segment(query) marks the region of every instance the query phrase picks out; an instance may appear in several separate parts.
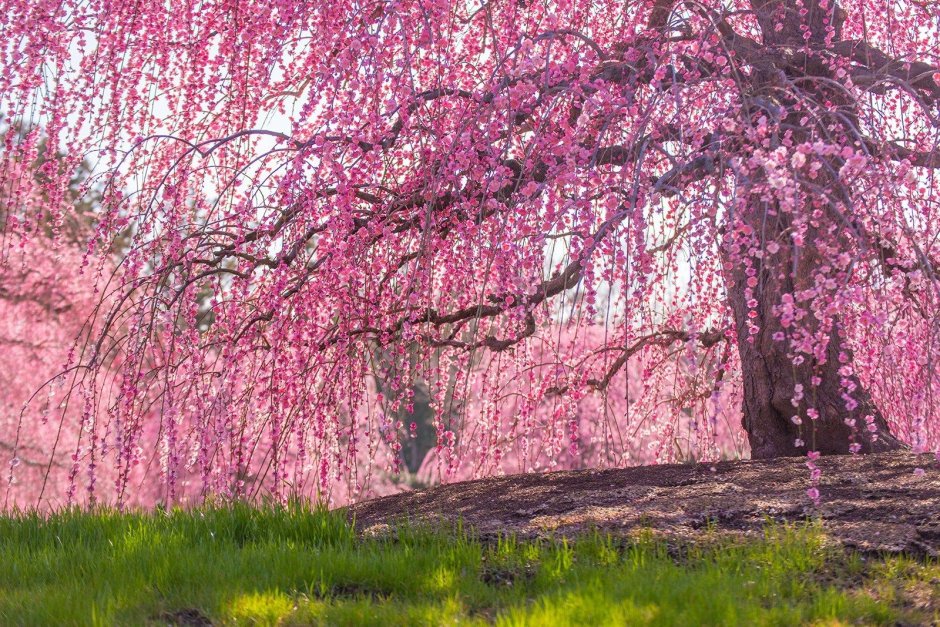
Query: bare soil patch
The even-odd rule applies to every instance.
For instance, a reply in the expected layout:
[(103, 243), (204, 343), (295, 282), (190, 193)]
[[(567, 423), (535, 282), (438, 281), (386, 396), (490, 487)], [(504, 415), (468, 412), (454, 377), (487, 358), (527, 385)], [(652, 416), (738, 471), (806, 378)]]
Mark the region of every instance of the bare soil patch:
[(940, 467), (935, 456), (903, 453), (824, 457), (816, 463), (822, 471), (820, 504), (817, 508), (808, 497), (809, 473), (803, 458), (674, 465), (513, 475), (438, 486), (424, 491), (405, 493), (362, 502), (347, 509), (358, 530), (367, 535), (380, 534), (395, 522), (406, 520), (418, 524), (453, 524), (460, 520), (482, 537), (513, 533), (520, 537), (569, 536), (594, 528), (626, 536), (644, 528), (674, 539), (694, 539), (704, 528), (747, 536), (760, 534), (767, 520), (786, 522), (818, 517), (829, 535), (849, 547), (868, 552), (908, 553), (921, 556), (940, 557)]

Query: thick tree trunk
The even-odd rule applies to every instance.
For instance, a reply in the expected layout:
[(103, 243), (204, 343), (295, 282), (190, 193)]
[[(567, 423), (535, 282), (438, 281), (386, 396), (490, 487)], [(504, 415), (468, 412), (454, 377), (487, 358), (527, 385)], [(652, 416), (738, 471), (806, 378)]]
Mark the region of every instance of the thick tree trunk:
[[(859, 379), (847, 370), (840, 371), (844, 365), (852, 366), (852, 353), (845, 344), (837, 317), (827, 333), (830, 340), (823, 360), (802, 353), (803, 362), (796, 366), (789, 341), (774, 338), (775, 334), (793, 332), (794, 326), (784, 328), (779, 311), (774, 311), (785, 294), (794, 295), (812, 284), (814, 269), (821, 263), (811, 244), (801, 249), (789, 244), (786, 215), (760, 210), (744, 220), (766, 239), (783, 244), (775, 254), (765, 254), (758, 267), (758, 283), (748, 295), (746, 268), (740, 263), (727, 262), (728, 296), (736, 324), (743, 379), (743, 426), (748, 436), (752, 458), (805, 455), (807, 451), (818, 451), (823, 454), (846, 454), (855, 451), (862, 453), (895, 450), (903, 446), (890, 432), (886, 422)], [(813, 331), (819, 330), (820, 322), (810, 313), (795, 325)], [(846, 392), (858, 406), (848, 410)], [(802, 390), (802, 400), (794, 404), (798, 389)], [(808, 232), (806, 242), (812, 242), (816, 233)], [(747, 307), (751, 299), (757, 301), (757, 307)], [(751, 333), (751, 323), (757, 327), (757, 333)], [(814, 419), (812, 410), (819, 413)]]
[[(824, 315), (825, 323), (817, 319), (808, 299), (800, 303), (800, 295), (819, 289), (817, 271), (832, 265), (816, 248), (821, 245), (849, 252), (858, 244), (833, 224), (833, 204), (847, 205), (849, 191), (842, 187), (835, 173), (840, 168), (834, 160), (804, 190), (803, 211), (811, 210), (812, 219), (805, 225), (801, 247), (794, 244), (792, 219), (776, 202), (768, 200), (766, 180), (755, 180), (753, 171), (741, 180), (738, 189), (748, 194), (741, 226), (752, 228), (764, 257), (755, 260), (757, 285), (748, 286), (747, 268), (726, 249), (725, 263), (729, 303), (736, 323), (743, 378), (743, 426), (749, 437), (752, 458), (800, 455), (812, 450), (825, 454), (886, 451), (901, 448), (869, 394), (853, 372), (851, 351), (846, 345), (838, 316)], [(754, 68), (748, 92), (776, 104), (794, 143), (837, 136), (842, 125), (845, 143), (854, 139), (853, 104), (842, 89), (830, 89), (839, 81), (826, 64), (819, 62), (794, 68)], [(751, 6), (761, 28), (763, 45), (770, 47), (824, 46), (828, 38), (840, 39), (845, 14), (836, 2), (810, 0), (798, 5), (783, 0), (752, 0)], [(794, 354), (788, 333), (796, 328), (829, 337), (824, 355)], [(816, 129), (809, 127), (800, 101), (832, 102), (843, 110), (843, 117), (823, 123)], [(805, 311), (803, 318), (785, 326), (778, 307), (785, 296)], [(800, 99), (785, 94), (796, 88), (781, 80), (781, 75), (793, 71), (803, 92)], [(808, 82), (803, 75), (818, 75), (826, 80)], [(837, 288), (829, 287), (823, 298), (831, 297)], [(765, 244), (772, 241), (775, 252), (767, 250)]]
[[(743, 289), (736, 286), (729, 290), (731, 303), (738, 328), (738, 341), (743, 377), (743, 426), (748, 436), (752, 458), (805, 455), (808, 450), (815, 450), (825, 454), (845, 454), (851, 452), (850, 445), (857, 443), (861, 453), (895, 450), (903, 446), (891, 434), (883, 417), (876, 407), (867, 391), (854, 374), (847, 377), (839, 375), (839, 354), (847, 352), (838, 327), (831, 332), (825, 363), (814, 368), (808, 365), (794, 366), (783, 342), (773, 340), (772, 335), (782, 327), (769, 312), (764, 311), (756, 322), (761, 325), (752, 345), (745, 321), (749, 311), (743, 298)], [(851, 395), (858, 405), (850, 412), (842, 395), (846, 388), (840, 383), (844, 378), (854, 390)], [(798, 408), (792, 402), (797, 384), (802, 385), (804, 399)], [(806, 411), (807, 404), (820, 413), (816, 419), (811, 418)], [(802, 424), (793, 422), (793, 416), (798, 416)], [(817, 385), (812, 382), (814, 376), (820, 381)], [(764, 303), (769, 302), (771, 297), (765, 296)], [(798, 439), (805, 443), (797, 447)]]

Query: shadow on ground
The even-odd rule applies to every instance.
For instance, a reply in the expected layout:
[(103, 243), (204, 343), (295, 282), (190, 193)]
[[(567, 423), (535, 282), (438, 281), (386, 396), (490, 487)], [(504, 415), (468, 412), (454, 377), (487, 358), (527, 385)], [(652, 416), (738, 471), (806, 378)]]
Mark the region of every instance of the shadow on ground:
[(817, 508), (806, 495), (810, 476), (804, 458), (707, 463), (692, 465), (665, 465), (618, 469), (514, 475), (452, 484), (367, 501), (348, 508), (359, 532), (369, 535), (380, 534), (393, 522), (405, 519), (418, 524), (463, 523), (482, 536), (511, 533), (523, 537), (572, 535), (591, 528), (622, 534), (646, 528), (676, 539), (691, 539), (704, 528), (742, 535), (759, 535), (768, 520), (783, 522), (818, 517), (828, 533), (848, 547), (867, 552), (902, 552), (925, 556), (940, 557), (940, 465), (934, 455), (886, 453), (861, 456), (836, 456), (819, 459), (821, 500)]

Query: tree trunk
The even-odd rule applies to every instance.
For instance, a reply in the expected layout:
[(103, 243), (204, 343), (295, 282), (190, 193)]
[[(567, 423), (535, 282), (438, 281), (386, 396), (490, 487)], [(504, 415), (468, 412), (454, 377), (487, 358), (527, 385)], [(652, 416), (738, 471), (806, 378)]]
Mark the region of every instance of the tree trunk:
[[(800, 296), (819, 288), (817, 273), (834, 277), (831, 260), (819, 252), (820, 245), (850, 253), (858, 245), (839, 222), (837, 205), (850, 206), (849, 192), (838, 180), (839, 165), (834, 159), (801, 189), (802, 215), (812, 217), (800, 226), (767, 193), (767, 179), (752, 171), (737, 183), (745, 201), (739, 208), (738, 223), (728, 226), (752, 229), (753, 239), (734, 254), (732, 240), (723, 251), (729, 303), (736, 324), (743, 379), (743, 425), (749, 439), (752, 458), (803, 455), (812, 450), (825, 454), (887, 451), (904, 447), (892, 434), (872, 398), (852, 370), (852, 356), (844, 338), (838, 316), (822, 316), (826, 321), (817, 320), (808, 298), (800, 303)], [(794, 143), (839, 136), (848, 145), (855, 139), (854, 106), (845, 90), (831, 88), (840, 82), (827, 64), (811, 58), (798, 67), (754, 67), (746, 94), (763, 97), (765, 104), (754, 116), (767, 115), (767, 102), (774, 104)], [(812, 46), (824, 47), (828, 38), (840, 39), (845, 14), (836, 2), (809, 0), (798, 5), (783, 0), (751, 0), (751, 7), (761, 28), (763, 45), (771, 48)], [(829, 336), (824, 354), (794, 353), (788, 334), (798, 329)], [(816, 128), (807, 125), (803, 103), (828, 101), (844, 112), (840, 119), (821, 119)], [(803, 319), (785, 322), (778, 307), (789, 297), (803, 312)], [(752, 278), (742, 261), (751, 245), (765, 253), (755, 260)], [(831, 298), (848, 277), (841, 276), (825, 289), (823, 298)], [(789, 84), (781, 78), (785, 73), (800, 81)], [(802, 246), (791, 236), (802, 229)], [(768, 147), (772, 149), (781, 145), (779, 136)], [(772, 253), (765, 245), (775, 241)], [(799, 98), (792, 95), (795, 89), (802, 91)], [(817, 75), (825, 80), (804, 80)]]
[[(811, 312), (793, 326), (784, 327), (779, 311), (774, 311), (786, 294), (793, 295), (813, 284), (813, 272), (821, 262), (812, 242), (820, 235), (811, 228), (807, 233), (806, 246), (799, 248), (790, 242), (788, 215), (758, 209), (742, 219), (767, 241), (776, 241), (781, 248), (774, 254), (765, 253), (757, 269), (758, 284), (748, 294), (746, 267), (725, 257), (729, 304), (736, 324), (743, 379), (743, 426), (748, 436), (752, 459), (804, 455), (809, 451), (818, 451), (823, 454), (867, 453), (893, 450), (904, 447), (890, 432), (886, 422), (859, 379), (852, 372), (844, 376), (839, 370), (845, 365), (852, 366), (852, 354), (844, 342), (838, 318), (833, 319), (828, 332), (829, 342), (823, 360), (802, 353), (803, 363), (794, 366), (794, 356), (788, 340), (774, 339), (774, 335), (799, 328), (818, 332), (821, 324)], [(858, 405), (849, 410), (844, 395), (849, 389), (851, 400)], [(794, 405), (797, 386), (802, 386), (803, 399)], [(751, 299), (757, 302), (756, 308), (747, 307)], [(815, 410), (819, 414), (814, 418), (809, 410)]]

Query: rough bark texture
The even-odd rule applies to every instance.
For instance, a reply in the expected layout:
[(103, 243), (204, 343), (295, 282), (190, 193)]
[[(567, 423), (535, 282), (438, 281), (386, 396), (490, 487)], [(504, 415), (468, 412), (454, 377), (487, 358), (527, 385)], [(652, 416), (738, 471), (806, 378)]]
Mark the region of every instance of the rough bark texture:
[[(800, 280), (807, 281), (814, 263), (812, 251), (806, 251), (794, 266), (793, 256), (803, 251), (783, 247), (778, 254), (769, 259), (759, 275), (760, 283), (756, 289), (757, 317), (751, 320), (760, 330), (752, 337), (747, 323), (750, 312), (745, 299), (745, 276), (742, 268), (735, 269), (728, 292), (738, 331), (738, 342), (743, 378), (743, 425), (749, 440), (752, 458), (758, 459), (785, 456), (805, 455), (808, 449), (825, 454), (848, 454), (853, 442), (858, 443), (862, 454), (900, 449), (901, 443), (891, 435), (886, 422), (864, 387), (855, 375), (844, 377), (839, 373), (841, 353), (851, 358), (851, 353), (845, 345), (836, 318), (834, 327), (828, 330), (829, 342), (825, 362), (820, 363), (811, 358), (795, 367), (786, 342), (772, 339), (776, 332), (785, 330), (773, 309), (782, 295), (798, 292)], [(843, 393), (848, 388), (854, 389), (850, 396), (859, 404), (852, 412), (847, 409)], [(802, 385), (805, 399), (797, 406), (792, 402), (797, 384)], [(814, 420), (805, 411), (810, 406), (820, 413)], [(794, 267), (798, 270), (792, 274), (784, 269)], [(801, 423), (797, 424), (791, 419), (799, 415)], [(803, 446), (795, 446), (798, 439), (804, 442)], [(814, 386), (813, 377), (821, 382)]]
[[(776, 202), (768, 202), (760, 190), (766, 187), (766, 180), (738, 180), (745, 201), (741, 221), (752, 228), (762, 241), (776, 241), (782, 248), (760, 260), (757, 286), (750, 295), (759, 302), (757, 308), (749, 309), (745, 270), (740, 264), (727, 263), (729, 304), (735, 318), (743, 377), (743, 425), (749, 439), (753, 458), (801, 455), (812, 449), (824, 454), (847, 454), (855, 442), (864, 453), (894, 450), (903, 446), (890, 432), (886, 422), (857, 376), (839, 373), (843, 364), (851, 364), (851, 354), (843, 339), (838, 317), (822, 328), (812, 312), (798, 323), (805, 329), (829, 335), (828, 351), (823, 359), (808, 358), (796, 367), (788, 341), (773, 340), (774, 333), (785, 332), (776, 308), (785, 294), (794, 295), (813, 286), (814, 273), (823, 263), (814, 247), (824, 240), (849, 251), (859, 243), (829, 228), (851, 199), (837, 177), (839, 165), (833, 161), (830, 169), (802, 190), (819, 215), (811, 223), (800, 247), (791, 241), (792, 219)], [(794, 141), (806, 141), (816, 135), (832, 134), (832, 127), (815, 129), (804, 127), (805, 119), (795, 100), (788, 97), (781, 78), (818, 77), (826, 80), (799, 81), (806, 89), (801, 97), (837, 103), (845, 112), (845, 125), (852, 125), (854, 103), (846, 100), (845, 92), (830, 86), (839, 83), (825, 64), (809, 59), (799, 67), (757, 67), (751, 77), (750, 96), (761, 103), (755, 115), (767, 115), (768, 102), (775, 106), (785, 128), (791, 129)], [(832, 23), (836, 41), (840, 35), (844, 13), (838, 6), (812, 1), (804, 3), (806, 14), (801, 16), (796, 6), (780, 0), (754, 0), (752, 4), (763, 32), (763, 44), (768, 48), (796, 49), (804, 45), (803, 29), (809, 27), (809, 44), (824, 45)], [(798, 385), (802, 386), (804, 400), (795, 406), (792, 401)], [(857, 407), (849, 411), (844, 395), (848, 390)], [(815, 419), (807, 414), (808, 407), (820, 413)], [(749, 320), (760, 329), (752, 336)], [(843, 130), (848, 136), (855, 130), (847, 126)], [(803, 422), (796, 425), (794, 415)]]

